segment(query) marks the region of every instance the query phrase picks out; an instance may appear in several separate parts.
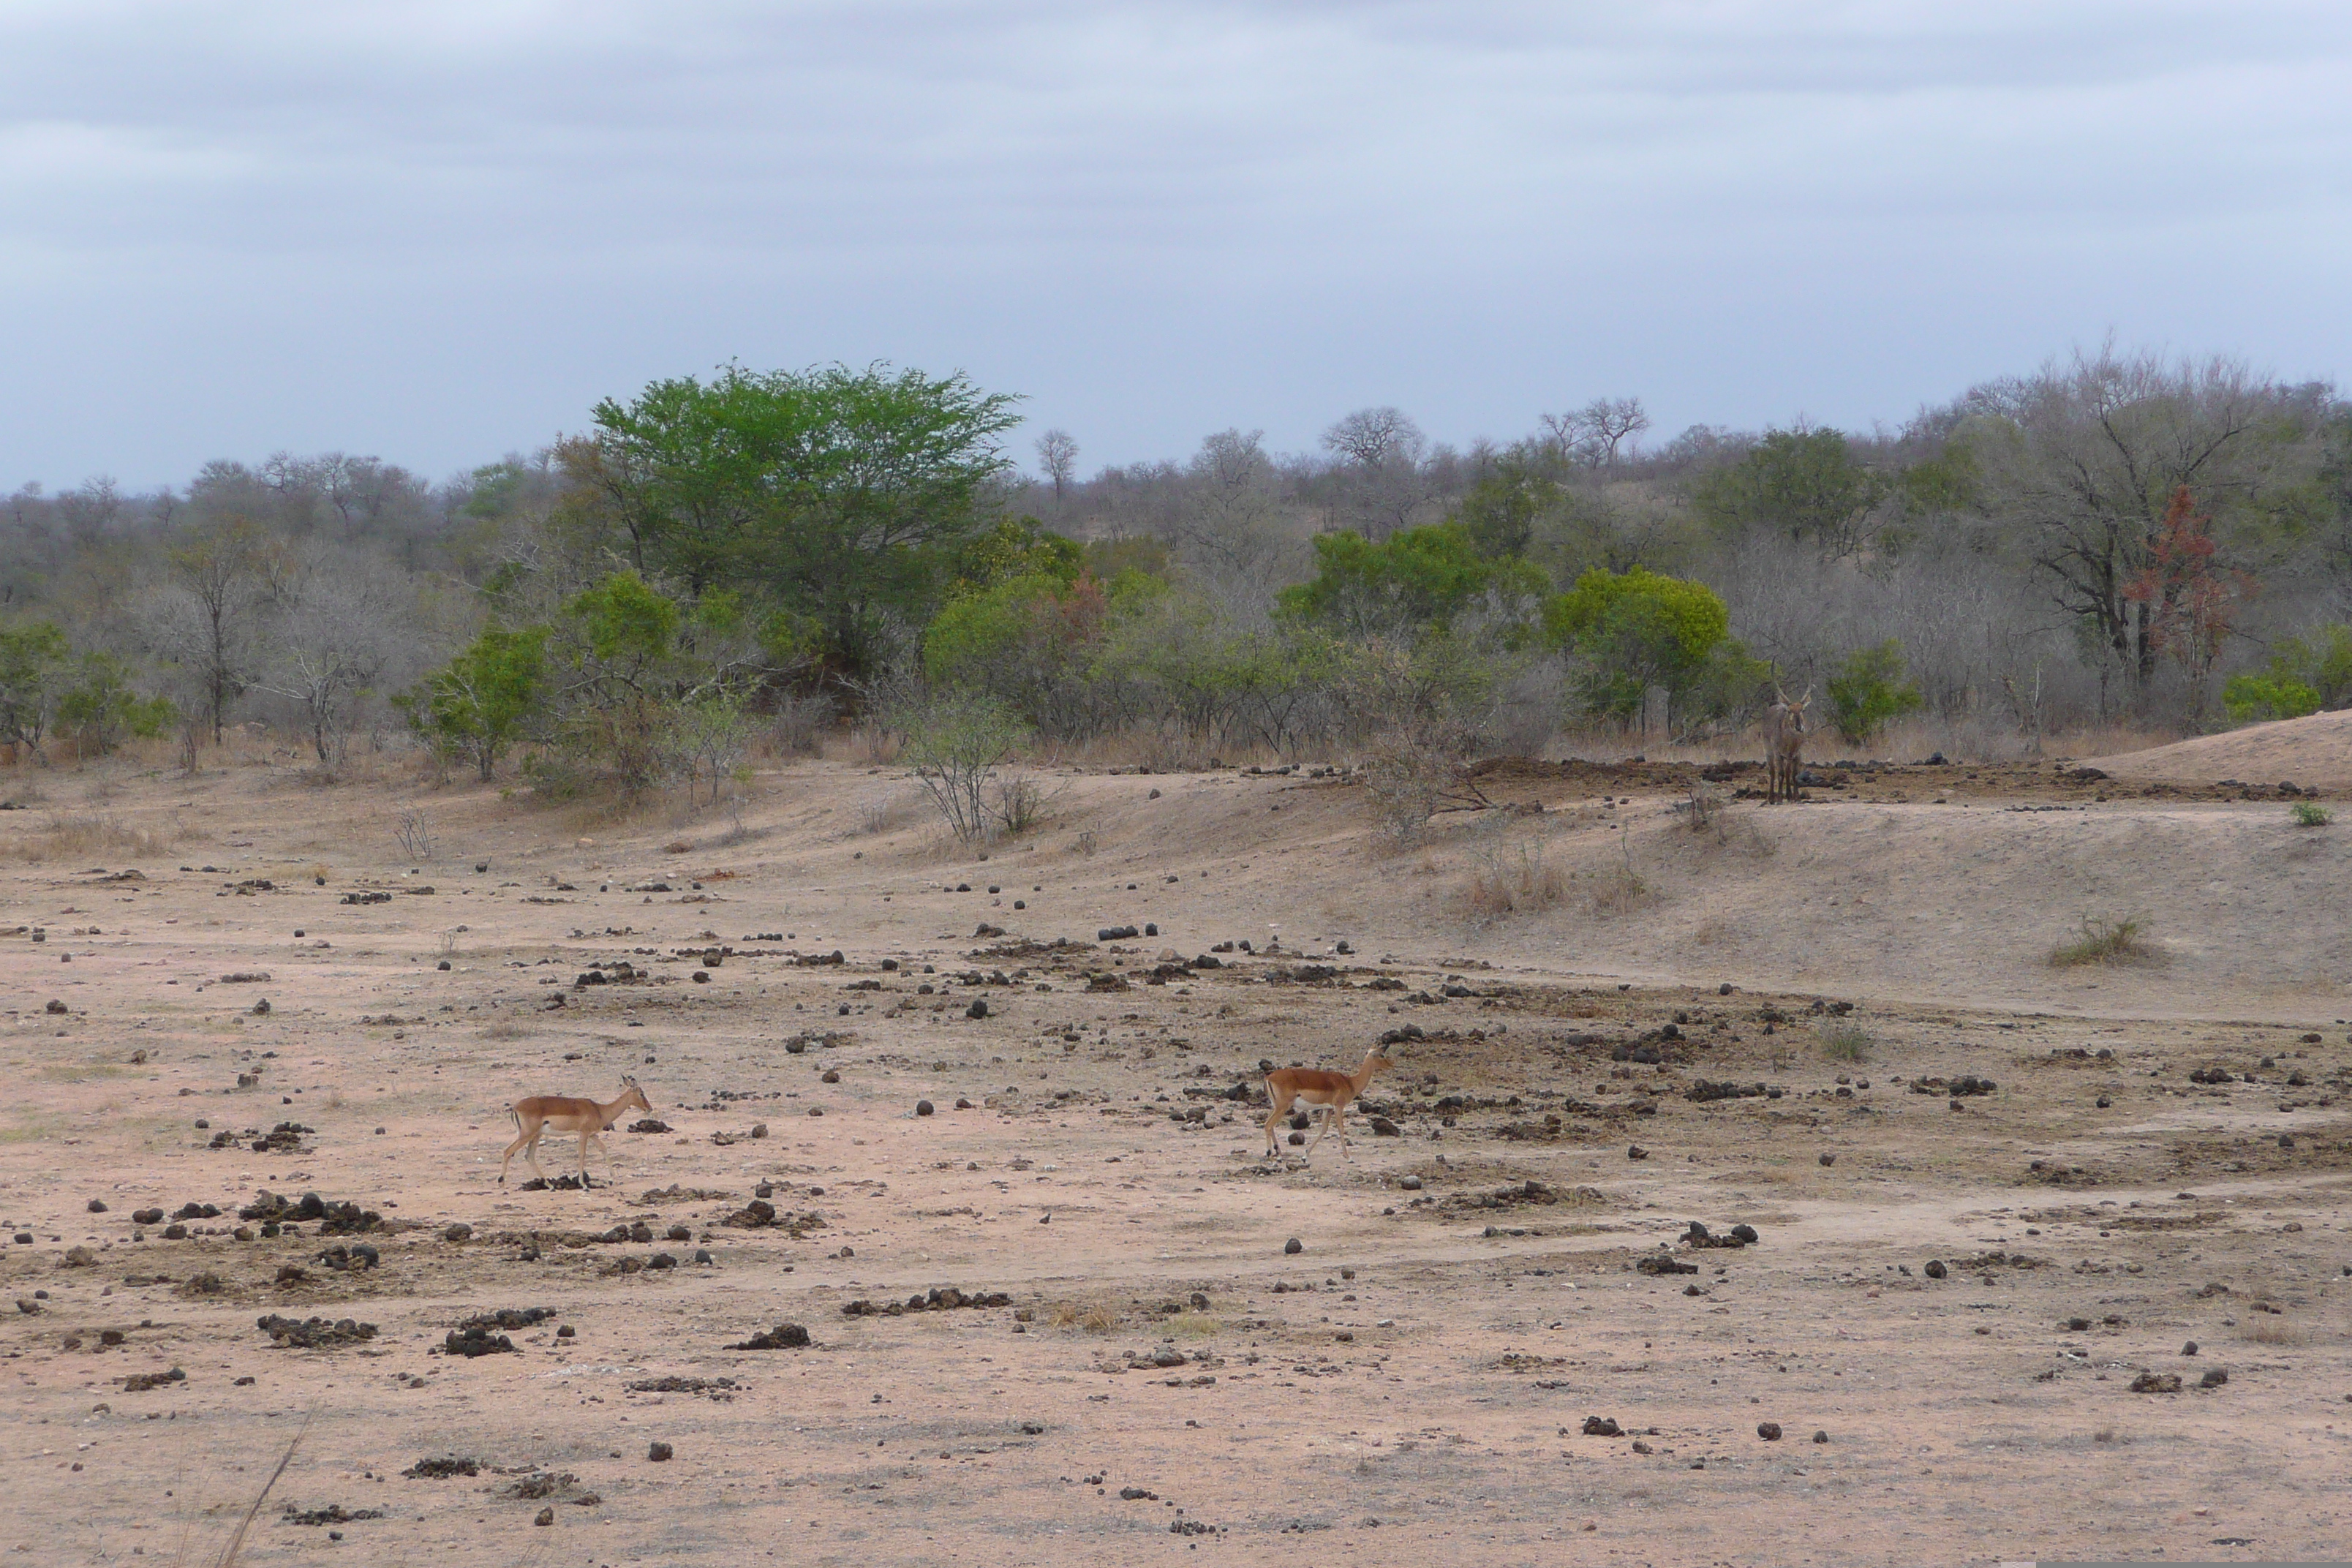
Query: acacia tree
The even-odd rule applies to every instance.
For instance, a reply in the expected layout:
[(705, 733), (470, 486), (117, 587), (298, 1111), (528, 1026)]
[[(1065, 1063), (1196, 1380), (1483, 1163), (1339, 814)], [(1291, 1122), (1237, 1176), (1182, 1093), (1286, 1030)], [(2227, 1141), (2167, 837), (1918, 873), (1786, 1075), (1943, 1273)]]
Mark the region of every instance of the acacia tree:
[(690, 597), (730, 586), (806, 618), (821, 634), (824, 658), (841, 674), (863, 674), (882, 662), (895, 622), (922, 619), (952, 549), (983, 524), (990, 483), (1011, 468), (999, 438), (1017, 422), (1011, 395), (982, 393), (960, 373), (939, 378), (877, 364), (857, 371), (840, 365), (759, 374), (730, 363), (707, 384), (690, 376), (653, 383), (631, 404), (607, 398), (594, 408), (595, 437), (565, 451), (575, 484), (595, 490), (618, 515), (635, 567), (677, 582)]

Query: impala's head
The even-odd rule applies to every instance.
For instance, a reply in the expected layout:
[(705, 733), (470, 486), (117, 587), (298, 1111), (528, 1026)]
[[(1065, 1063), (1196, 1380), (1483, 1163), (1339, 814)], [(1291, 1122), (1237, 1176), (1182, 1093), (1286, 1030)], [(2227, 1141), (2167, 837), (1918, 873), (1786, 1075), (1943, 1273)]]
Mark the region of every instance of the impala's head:
[(652, 1111), (652, 1107), (634, 1077), (625, 1077), (622, 1081), (625, 1091), (622, 1100), (624, 1108), (632, 1105), (650, 1115)]
[(1395, 1066), (1394, 1060), (1377, 1047), (1367, 1057), (1364, 1066), (1368, 1077), (1391, 1068)]

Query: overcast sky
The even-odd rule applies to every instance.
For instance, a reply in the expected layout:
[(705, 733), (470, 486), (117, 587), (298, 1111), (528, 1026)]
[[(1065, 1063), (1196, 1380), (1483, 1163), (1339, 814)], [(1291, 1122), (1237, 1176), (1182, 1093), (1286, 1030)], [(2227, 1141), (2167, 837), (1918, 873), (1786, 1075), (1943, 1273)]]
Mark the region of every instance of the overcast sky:
[(1263, 427), (1275, 448), (1302, 449), (1350, 408), (1394, 403), (1441, 440), (1523, 434), (1540, 414), (1606, 395), (1643, 396), (1663, 437), (1690, 423), (1883, 422), (2112, 331), (2126, 345), (2236, 353), (2287, 379), (2336, 378), (2352, 365), (2352, 6), (2340, 0), (1581, 4), (855, 0), (853, 4), (0, 0), (0, 484), (181, 481), (205, 458), (344, 448), (442, 475), (583, 426), (593, 401), (734, 358), (759, 368), (887, 359), (1027, 395), (1019, 456), (1051, 425), (1076, 437), (1082, 466), (1189, 453), (1211, 429)]

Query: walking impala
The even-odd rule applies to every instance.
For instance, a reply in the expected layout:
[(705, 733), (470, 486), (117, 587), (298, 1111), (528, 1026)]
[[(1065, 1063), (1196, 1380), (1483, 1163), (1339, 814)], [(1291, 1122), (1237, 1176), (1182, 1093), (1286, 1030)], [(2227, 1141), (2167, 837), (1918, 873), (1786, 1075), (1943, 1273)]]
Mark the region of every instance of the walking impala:
[(1325, 1125), (1307, 1152), (1308, 1157), (1322, 1136), (1338, 1128), (1341, 1138), (1343, 1158), (1348, 1158), (1348, 1142), (1342, 1124), (1346, 1107), (1362, 1093), (1376, 1073), (1394, 1066), (1375, 1046), (1354, 1075), (1329, 1069), (1282, 1068), (1266, 1073), (1265, 1083), (1273, 1108), (1265, 1125), (1269, 1152), (1278, 1155), (1275, 1127), (1297, 1101), (1328, 1109)]
[[(504, 1184), (512, 1154), (521, 1150), (534, 1175), (543, 1183), (547, 1180), (536, 1159), (536, 1149), (541, 1135), (551, 1131), (560, 1134), (577, 1134), (580, 1139), (580, 1179), (583, 1191), (590, 1185), (586, 1155), (590, 1142), (612, 1127), (625, 1111), (634, 1107), (650, 1115), (652, 1108), (634, 1077), (623, 1078), (623, 1093), (608, 1105), (588, 1098), (563, 1096), (532, 1096), (515, 1102), (509, 1110), (520, 1134), (505, 1150), (499, 1183)], [(611, 1152), (599, 1142), (608, 1159), (608, 1173), (615, 1167)]]

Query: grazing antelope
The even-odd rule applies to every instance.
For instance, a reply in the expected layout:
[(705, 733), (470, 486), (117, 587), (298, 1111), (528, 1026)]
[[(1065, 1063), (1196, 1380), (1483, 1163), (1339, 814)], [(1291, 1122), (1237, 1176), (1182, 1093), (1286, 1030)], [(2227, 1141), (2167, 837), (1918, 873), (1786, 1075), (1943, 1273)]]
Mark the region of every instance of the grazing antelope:
[(1804, 696), (1791, 702), (1776, 684), (1776, 701), (1764, 714), (1763, 730), (1768, 753), (1768, 804), (1799, 799), (1798, 782), (1801, 769), (1801, 752), (1807, 736), (1806, 708), (1812, 689), (1809, 686)]
[[(563, 1096), (533, 1096), (516, 1101), (509, 1110), (519, 1130), (519, 1137), (508, 1146), (501, 1163), (500, 1185), (505, 1184), (509, 1163), (516, 1152), (522, 1151), (534, 1175), (543, 1183), (547, 1180), (536, 1159), (536, 1147), (542, 1135), (551, 1130), (560, 1134), (578, 1133), (580, 1140), (581, 1184), (584, 1191), (590, 1184), (586, 1157), (590, 1142), (612, 1127), (625, 1111), (633, 1107), (651, 1115), (652, 1108), (634, 1077), (623, 1078), (624, 1093), (607, 1105), (588, 1098)], [(600, 1142), (598, 1147), (607, 1154), (608, 1173), (615, 1166), (610, 1152)]]
[(1343, 1121), (1346, 1107), (1362, 1093), (1376, 1073), (1394, 1066), (1377, 1046), (1369, 1052), (1362, 1065), (1354, 1075), (1328, 1069), (1285, 1068), (1269, 1071), (1265, 1079), (1273, 1108), (1265, 1125), (1269, 1153), (1279, 1155), (1275, 1129), (1297, 1100), (1326, 1109), (1325, 1126), (1307, 1150), (1308, 1158), (1323, 1135), (1339, 1129), (1344, 1158), (1348, 1158)]

